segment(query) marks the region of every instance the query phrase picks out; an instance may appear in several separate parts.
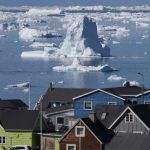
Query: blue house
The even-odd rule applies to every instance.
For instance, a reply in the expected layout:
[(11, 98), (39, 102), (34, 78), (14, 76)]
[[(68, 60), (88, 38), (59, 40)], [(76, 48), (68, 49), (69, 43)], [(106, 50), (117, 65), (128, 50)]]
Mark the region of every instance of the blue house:
[(114, 94), (108, 92), (101, 89), (97, 89), (95, 90), (94, 90), (88, 93), (86, 93), (77, 97), (73, 98), (74, 102), (74, 106), (75, 118), (87, 118), (89, 113), (90, 112), (94, 111), (97, 104), (107, 105), (105, 104), (114, 105), (124, 105), (125, 101), (125, 99), (121, 97)]

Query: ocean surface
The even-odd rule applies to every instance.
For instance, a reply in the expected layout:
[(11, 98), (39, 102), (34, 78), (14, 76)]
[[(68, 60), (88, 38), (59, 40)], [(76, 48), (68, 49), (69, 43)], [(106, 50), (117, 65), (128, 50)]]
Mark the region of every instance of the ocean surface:
[[(126, 79), (142, 86), (144, 84), (145, 87), (150, 88), (150, 13), (149, 0), (130, 1), (125, 3), (116, 1), (110, 3), (109, 1), (103, 0), (100, 2), (97, 0), (92, 1), (78, 0), (75, 1), (71, 0), (60, 1), (36, 0), (29, 1), (29, 0), (24, 1), (18, 0), (0, 0), (0, 56), (0, 98), (5, 99), (13, 98), (14, 99), (18, 98), (23, 100), (27, 104), (31, 99), (31, 107), (33, 108), (35, 104), (49, 87), (50, 82), (53, 82), (53, 87), (92, 88), (99, 88), (121, 86)], [(96, 22), (99, 36), (105, 40), (105, 44), (110, 47), (112, 58), (79, 58), (82, 65), (89, 66), (95, 66), (108, 64), (108, 65), (116, 68), (120, 71), (106, 73), (98, 71), (99, 72), (80, 72), (76, 71), (60, 72), (56, 72), (51, 69), (55, 66), (68, 65), (72, 64), (73, 58), (30, 58), (22, 58), (21, 55), (23, 51), (42, 50), (42, 48), (34, 48), (30, 46), (33, 42), (48, 43), (55, 43), (60, 46), (63, 42), (66, 36), (67, 29), (67, 25), (71, 20), (72, 18), (76, 18), (79, 16), (87, 16), (91, 18)], [(43, 31), (48, 29), (58, 33), (63, 37), (47, 38), (39, 38), (28, 40), (23, 40), (19, 35), (20, 30), (22, 30), (22, 24), (28, 26), (28, 28)], [(86, 12), (86, 7), (83, 9), (74, 7), (71, 12), (67, 12), (70, 5), (74, 6), (78, 5), (82, 6), (92, 6), (98, 4), (107, 6), (111, 6), (111, 11), (115, 7), (119, 12), (100, 11), (94, 10), (90, 7)], [(39, 10), (37, 14), (26, 14), (32, 7), (44, 10), (51, 10), (59, 8), (66, 11), (63, 15), (55, 14), (48, 15), (44, 12), (41, 16)], [(21, 88), (11, 88), (7, 85), (20, 84), (18, 83), (30, 82), (31, 84), (30, 93), (27, 89)], [(141, 8), (136, 8), (137, 12), (132, 12), (134, 5), (138, 5), (142, 5)], [(127, 6), (120, 11), (119, 7), (114, 6), (125, 5)], [(126, 5), (132, 6), (129, 11), (126, 10), (130, 7)], [(110, 81), (108, 77), (112, 77)], [(146, 11), (141, 11), (141, 9)]]

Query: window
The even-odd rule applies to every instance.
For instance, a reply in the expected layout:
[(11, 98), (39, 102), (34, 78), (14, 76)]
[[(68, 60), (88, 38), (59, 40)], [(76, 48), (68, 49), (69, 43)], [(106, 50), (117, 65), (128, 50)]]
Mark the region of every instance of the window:
[(150, 101), (144, 101), (144, 104), (150, 104)]
[(4, 136), (0, 136), (0, 144), (5, 144), (6, 142), (6, 137)]
[(57, 125), (63, 125), (64, 123), (64, 117), (57, 117)]
[(106, 115), (106, 113), (102, 113), (101, 118), (101, 120), (105, 120), (106, 118), (107, 113)]
[(85, 127), (83, 126), (76, 126), (75, 131), (75, 136), (78, 137), (84, 137), (85, 135)]
[(67, 149), (65, 150), (76, 150), (76, 145), (74, 144), (67, 144), (67, 148), (66, 146)]
[(134, 117), (132, 113), (126, 113), (125, 118), (125, 122), (128, 123), (133, 123), (134, 121)]
[(117, 105), (117, 103), (115, 102), (108, 102), (109, 105)]
[(92, 102), (88, 101), (85, 101), (84, 104), (84, 110), (92, 110)]

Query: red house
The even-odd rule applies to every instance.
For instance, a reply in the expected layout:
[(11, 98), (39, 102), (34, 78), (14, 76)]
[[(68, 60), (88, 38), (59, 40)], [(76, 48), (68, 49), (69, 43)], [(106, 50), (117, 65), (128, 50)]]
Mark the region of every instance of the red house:
[(100, 122), (95, 119), (95, 115), (94, 113), (90, 113), (90, 118), (83, 118), (81, 119), (64, 135), (60, 141), (60, 150), (103, 150), (104, 145), (109, 142), (113, 135), (113, 133), (109, 130), (104, 127)]

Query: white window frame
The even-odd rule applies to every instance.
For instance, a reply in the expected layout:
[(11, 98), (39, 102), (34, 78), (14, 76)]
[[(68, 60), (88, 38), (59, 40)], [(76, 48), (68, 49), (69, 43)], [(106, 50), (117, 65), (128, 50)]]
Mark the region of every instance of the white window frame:
[(144, 101), (144, 104), (150, 104), (150, 100), (148, 101)]
[(70, 146), (74, 146), (75, 149), (73, 150), (76, 150), (76, 144), (67, 144), (66, 146), (66, 150), (68, 150), (69, 145)]
[(112, 101), (108, 102), (108, 105), (117, 105), (117, 102), (110, 102)]
[[(85, 110), (92, 110), (93, 105), (92, 102), (93, 101), (84, 101), (84, 107), (83, 105), (84, 109)], [(85, 107), (86, 103), (90, 103), (91, 104), (91, 108), (87, 108)]]
[[(75, 136), (78, 137), (85, 137), (85, 126), (76, 126), (75, 129)], [(77, 135), (77, 130), (80, 128), (84, 129), (83, 130), (83, 134), (79, 135), (78, 133)]]
[[(5, 144), (6, 144), (6, 136), (0, 136), (1, 140), (2, 140), (0, 144), (0, 145)], [(5, 141), (4, 143), (4, 139), (5, 137)]]
[[(65, 121), (65, 120), (64, 116), (56, 116), (56, 124), (59, 125), (64, 125)], [(63, 124), (58, 123), (58, 118), (63, 118), (64, 122), (63, 120)]]
[[(134, 123), (134, 115), (130, 112), (125, 114), (125, 123)], [(126, 115), (128, 114), (129, 116), (129, 120), (127, 120)], [(131, 115), (132, 117), (132, 122), (131, 119)]]

